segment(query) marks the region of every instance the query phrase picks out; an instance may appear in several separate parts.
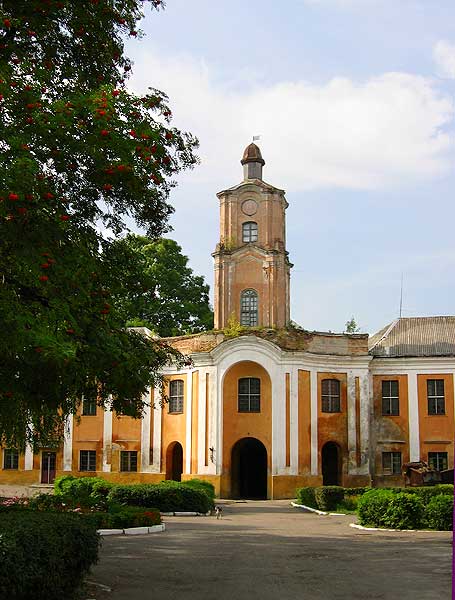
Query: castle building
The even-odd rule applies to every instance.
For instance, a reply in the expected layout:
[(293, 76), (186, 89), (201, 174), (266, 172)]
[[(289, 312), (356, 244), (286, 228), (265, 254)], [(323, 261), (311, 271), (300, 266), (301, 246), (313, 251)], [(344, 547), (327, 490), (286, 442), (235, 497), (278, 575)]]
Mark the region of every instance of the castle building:
[(180, 370), (170, 367), (166, 371), (168, 402), (161, 407), (159, 390), (150, 390), (145, 399), (150, 402), (141, 421), (116, 415), (89, 402), (83, 402), (79, 414), (69, 419), (67, 435), (61, 450), (43, 449), (34, 455), (30, 448), (23, 454), (4, 447), (1, 458), (0, 484), (50, 484), (57, 474), (97, 475), (116, 482), (156, 482), (166, 479), (200, 478), (213, 482), (219, 495), (226, 498), (292, 498), (298, 486), (328, 484), (348, 486), (372, 485), (403, 485), (402, 464), (423, 459), (439, 471), (453, 468), (455, 342), (455, 317), (399, 318), (371, 337), (366, 334), (339, 334), (306, 331), (290, 325), (290, 263), (286, 249), (286, 201), (284, 191), (264, 182), (262, 175), (264, 163), (259, 147), (250, 143), (242, 157), (244, 177), (241, 183), (217, 194), (220, 205), (220, 239), (213, 254), (215, 271), (215, 331), (167, 339), (170, 344), (192, 358), (192, 364)]

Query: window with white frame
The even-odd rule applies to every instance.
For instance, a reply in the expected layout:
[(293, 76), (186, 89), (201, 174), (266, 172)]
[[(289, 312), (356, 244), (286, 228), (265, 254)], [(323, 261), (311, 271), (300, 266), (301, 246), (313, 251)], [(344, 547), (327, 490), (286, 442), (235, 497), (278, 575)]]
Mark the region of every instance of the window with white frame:
[(80, 454), (79, 471), (96, 471), (96, 450), (81, 450)]
[(3, 452), (3, 468), (9, 470), (18, 470), (19, 454), (18, 450), (14, 449), (5, 449)]
[(245, 222), (242, 226), (242, 239), (244, 243), (254, 242), (258, 240), (258, 226), (256, 222)]
[(324, 379), (321, 383), (321, 412), (334, 413), (341, 412), (340, 403), (340, 383), (338, 379)]
[(95, 416), (96, 414), (97, 407), (96, 400), (92, 399), (85, 399), (84, 397), (82, 405), (82, 415), (85, 416)]
[(445, 404), (444, 381), (443, 379), (428, 379), (427, 384), (428, 415), (445, 415)]
[(399, 384), (398, 380), (382, 380), (382, 415), (387, 416), (399, 416)]
[(172, 380), (169, 385), (169, 413), (182, 413), (184, 405), (184, 381), (179, 379), (175, 380)]
[(388, 475), (397, 474), (401, 474), (401, 469), (402, 463), (401, 452), (382, 452), (382, 462), (383, 474)]
[(258, 295), (256, 291), (251, 289), (247, 289), (249, 290), (244, 290), (241, 294), (241, 302), (240, 319), (241, 325), (250, 327), (258, 325)]

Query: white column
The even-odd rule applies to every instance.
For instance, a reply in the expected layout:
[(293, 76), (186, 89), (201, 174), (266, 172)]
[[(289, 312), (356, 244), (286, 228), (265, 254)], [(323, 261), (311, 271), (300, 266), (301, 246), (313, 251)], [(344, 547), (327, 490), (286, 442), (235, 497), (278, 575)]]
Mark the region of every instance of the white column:
[(104, 410), (103, 433), (103, 466), (102, 468), (103, 472), (111, 472), (112, 447), (112, 426), (113, 414), (111, 410)]
[(370, 474), (370, 420), (371, 409), (370, 402), (372, 402), (372, 397), (370, 393), (370, 376), (368, 372), (361, 374), (359, 379), (360, 389), (360, 463), (359, 474), (367, 475)]
[(197, 426), (198, 432), (198, 439), (197, 452), (198, 458), (197, 473), (204, 474), (207, 470), (205, 463), (206, 427), (206, 400), (207, 378), (207, 371), (200, 371), (199, 376), (198, 412), (198, 422)]
[(151, 391), (149, 388), (143, 396), (144, 409), (141, 424), (141, 472), (150, 472), (150, 441), (151, 419), (151, 411), (153, 410), (151, 406)]
[(33, 470), (33, 452), (32, 447), (28, 442), (25, 447), (24, 460), (24, 470)]
[(408, 373), (408, 399), (409, 421), (409, 438), (410, 462), (415, 462), (420, 460), (420, 446), (419, 423), (418, 396), (417, 375), (416, 371)]
[(311, 409), (311, 475), (318, 475), (318, 408), (317, 385), (317, 372), (314, 370), (310, 370), (310, 395), (311, 399), (310, 403)]
[(63, 449), (63, 471), (72, 471), (72, 453), (73, 447), (73, 415), (69, 415), (66, 420), (65, 425), (65, 429)]
[(290, 374), (290, 470), (292, 474), (298, 474), (298, 394), (298, 367), (292, 367)]
[(154, 389), (154, 401), (152, 410), (154, 410), (153, 429), (153, 461), (150, 467), (150, 471), (156, 473), (161, 473), (161, 434), (162, 408), (160, 403), (161, 401), (161, 391), (159, 387)]
[(355, 374), (350, 370), (347, 374), (347, 407), (348, 429), (348, 473), (352, 473), (356, 471), (357, 467), (356, 456), (356, 445), (357, 441), (356, 428), (356, 395)]
[(286, 455), (285, 441), (286, 439), (286, 400), (285, 377), (285, 371), (281, 368), (274, 368), (270, 374), (272, 382), (272, 476), (285, 473)]
[(208, 439), (209, 447), (214, 448), (214, 462), (211, 461), (210, 455), (210, 451), (209, 449), (208, 473), (215, 475), (217, 472), (216, 466), (217, 460), (217, 455), (222, 454), (222, 446), (217, 446), (216, 431), (216, 426), (218, 415), (218, 406), (216, 392), (217, 394), (217, 370), (212, 367), (208, 371), (210, 376), (209, 383), (209, 417), (208, 428), (209, 426)]
[(187, 390), (186, 397), (186, 438), (184, 456), (184, 471), (187, 475), (191, 473), (191, 458), (192, 436), (192, 371), (189, 371), (186, 376), (186, 386)]

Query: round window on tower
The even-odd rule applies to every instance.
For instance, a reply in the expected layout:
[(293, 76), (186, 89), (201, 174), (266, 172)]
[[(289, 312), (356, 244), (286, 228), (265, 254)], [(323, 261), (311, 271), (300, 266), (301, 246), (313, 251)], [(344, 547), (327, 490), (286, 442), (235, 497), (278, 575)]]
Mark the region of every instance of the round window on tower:
[(241, 206), (242, 211), (245, 215), (250, 216), (254, 215), (257, 211), (258, 206), (256, 202), (252, 199), (248, 199), (243, 202)]

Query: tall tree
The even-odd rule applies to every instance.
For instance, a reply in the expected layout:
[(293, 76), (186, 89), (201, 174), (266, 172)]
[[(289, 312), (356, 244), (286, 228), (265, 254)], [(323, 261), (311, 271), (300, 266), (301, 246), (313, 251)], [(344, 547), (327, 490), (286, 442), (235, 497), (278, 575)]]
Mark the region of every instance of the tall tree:
[(143, 236), (129, 234), (127, 237), (114, 243), (109, 250), (124, 258), (128, 256), (129, 265), (125, 285), (126, 296), (119, 295), (114, 298), (127, 319), (127, 326), (147, 326), (161, 336), (171, 336), (198, 332), (213, 328), (213, 312), (210, 307), (208, 294), (209, 288), (202, 276), (196, 276), (188, 265), (188, 258), (182, 254), (182, 249), (174, 240), (164, 238), (153, 240)]
[[(124, 36), (138, 36), (137, 25), (145, 2), (138, 0), (3, 0), (0, 4), (0, 234), (0, 417), (0, 436), (4, 443), (22, 445), (26, 440), (43, 443), (61, 429), (66, 416), (75, 411), (82, 395), (125, 414), (140, 415), (145, 389), (160, 382), (159, 369), (172, 358), (180, 358), (169, 348), (124, 328), (123, 313), (109, 300), (112, 293), (120, 295), (128, 265), (108, 251), (112, 242), (99, 234), (101, 223), (116, 235), (126, 230), (125, 217), (132, 217), (152, 238), (165, 232), (172, 209), (167, 202), (173, 174), (196, 163), (196, 138), (169, 125), (172, 117), (165, 93), (151, 88), (145, 96), (137, 97), (126, 90), (126, 81), (132, 65), (124, 55)], [(164, 5), (160, 0), (148, 0), (152, 10)]]

